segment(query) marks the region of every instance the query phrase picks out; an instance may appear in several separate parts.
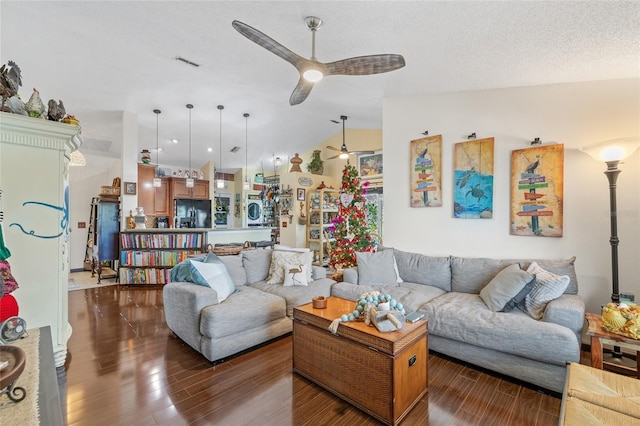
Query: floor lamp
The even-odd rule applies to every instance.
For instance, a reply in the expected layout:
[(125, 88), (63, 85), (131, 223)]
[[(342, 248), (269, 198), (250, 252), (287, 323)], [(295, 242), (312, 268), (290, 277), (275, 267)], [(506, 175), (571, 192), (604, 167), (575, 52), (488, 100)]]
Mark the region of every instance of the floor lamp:
[[(611, 231), (610, 238), (611, 254), (612, 276), (612, 288), (611, 301), (615, 303), (620, 303), (619, 287), (618, 264), (618, 245), (619, 241), (617, 233), (617, 215), (618, 217), (616, 196), (617, 188), (617, 179), (621, 171), (618, 166), (622, 161), (632, 155), (640, 146), (640, 138), (624, 138), (622, 139), (608, 140), (584, 147), (581, 150), (597, 160), (604, 161), (608, 167), (604, 172), (607, 177), (609, 183), (610, 205), (610, 221)], [(615, 364), (622, 364), (622, 353), (619, 346), (614, 346), (612, 358), (609, 362)]]

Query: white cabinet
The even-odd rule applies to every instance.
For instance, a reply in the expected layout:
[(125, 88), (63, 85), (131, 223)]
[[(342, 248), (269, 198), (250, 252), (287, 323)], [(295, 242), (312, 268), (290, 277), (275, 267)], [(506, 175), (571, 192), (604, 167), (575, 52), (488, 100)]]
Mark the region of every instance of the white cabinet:
[(331, 229), (334, 219), (338, 216), (339, 208), (338, 204), (340, 191), (333, 189), (307, 190), (307, 245), (314, 253), (314, 264), (320, 266), (327, 266), (329, 261), (329, 246), (334, 240), (332, 236)]
[(80, 128), (72, 125), (0, 112), (0, 187), (2, 191), (2, 209), (4, 213), (2, 224), (5, 243), (12, 253), (8, 260), (19, 287), (13, 294), (19, 304), (19, 314), (27, 323), (28, 328), (50, 326), (56, 368), (62, 366), (66, 358), (66, 344), (71, 334), (71, 328), (68, 322), (69, 212), (68, 159), (71, 151), (76, 149), (81, 142), (78, 136)]

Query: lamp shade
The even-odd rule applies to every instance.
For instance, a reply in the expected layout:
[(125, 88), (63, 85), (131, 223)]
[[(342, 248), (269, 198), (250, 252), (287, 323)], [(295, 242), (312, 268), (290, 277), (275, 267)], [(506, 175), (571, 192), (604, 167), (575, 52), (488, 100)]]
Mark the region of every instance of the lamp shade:
[(80, 151), (76, 150), (72, 152), (71, 151), (69, 166), (85, 166), (86, 164), (86, 158)]
[(606, 162), (609, 161), (620, 161), (625, 159), (632, 155), (640, 146), (640, 138), (634, 137), (629, 138), (623, 138), (603, 141), (581, 148), (581, 150), (597, 160)]

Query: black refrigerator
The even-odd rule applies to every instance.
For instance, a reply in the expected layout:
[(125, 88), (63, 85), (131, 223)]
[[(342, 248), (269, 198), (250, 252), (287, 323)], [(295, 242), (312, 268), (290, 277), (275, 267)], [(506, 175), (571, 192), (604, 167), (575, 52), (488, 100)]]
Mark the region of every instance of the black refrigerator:
[(174, 226), (176, 228), (212, 228), (211, 200), (181, 199), (175, 199), (174, 212), (175, 221)]

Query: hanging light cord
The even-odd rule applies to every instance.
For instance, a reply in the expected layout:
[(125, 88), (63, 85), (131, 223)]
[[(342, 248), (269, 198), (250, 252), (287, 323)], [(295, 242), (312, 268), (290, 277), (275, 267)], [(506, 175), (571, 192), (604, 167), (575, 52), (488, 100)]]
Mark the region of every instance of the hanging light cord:
[(154, 109), (153, 111), (156, 115), (156, 177), (160, 176), (159, 175), (159, 138), (158, 133), (159, 135), (159, 115), (162, 111), (158, 109)]
[(244, 113), (243, 115), (245, 118), (245, 181), (247, 181), (248, 175), (248, 121), (249, 113)]
[(189, 110), (189, 135), (188, 133), (189, 139), (189, 175), (191, 178), (191, 138), (192, 140), (191, 133), (191, 110), (193, 109), (193, 105), (191, 104), (187, 104), (186, 106)]
[(220, 165), (219, 166), (218, 179), (222, 179), (221, 173), (222, 165), (222, 111), (225, 107), (222, 105), (218, 105), (217, 107), (219, 111), (219, 123), (220, 121), (219, 130), (219, 141), (220, 145), (219, 150), (219, 161)]

